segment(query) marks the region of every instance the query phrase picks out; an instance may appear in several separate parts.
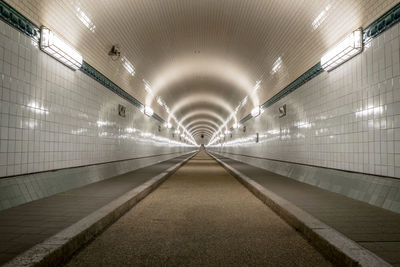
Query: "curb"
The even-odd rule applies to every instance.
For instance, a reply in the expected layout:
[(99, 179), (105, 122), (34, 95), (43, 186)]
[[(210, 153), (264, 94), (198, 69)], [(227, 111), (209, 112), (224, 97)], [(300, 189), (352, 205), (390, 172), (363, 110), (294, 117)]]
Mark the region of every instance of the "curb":
[(123, 215), (155, 189), (178, 169), (198, 153), (194, 153), (182, 161), (169, 168), (165, 171), (155, 176), (148, 181), (126, 193), (113, 201), (72, 225), (42, 242), (34, 246), (16, 257), (4, 265), (5, 267), (18, 266), (59, 266), (69, 259), (71, 255), (95, 236), (100, 233)]
[(207, 153), (226, 169), (230, 173), (235, 177), (258, 198), (262, 201), (294, 228), (302, 233), (313, 245), (316, 248), (327, 258), (334, 263), (341, 266), (392, 266), (376, 255), (345, 236), (298, 207), (274, 193), (263, 187), (244, 174), (225, 163), (211, 153), (207, 151)]

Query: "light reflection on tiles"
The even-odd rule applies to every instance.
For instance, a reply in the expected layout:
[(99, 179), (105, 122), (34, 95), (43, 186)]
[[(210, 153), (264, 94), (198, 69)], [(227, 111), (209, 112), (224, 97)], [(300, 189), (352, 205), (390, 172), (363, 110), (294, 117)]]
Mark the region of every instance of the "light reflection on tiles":
[[(397, 24), (383, 34), (366, 45), (367, 49), (360, 55), (331, 72), (321, 74), (269, 108), (261, 115), (246, 122), (246, 133), (243, 132), (243, 127), (233, 130), (232, 138), (226, 136), (224, 145), (215, 145), (214, 149), (221, 151), (313, 165), (386, 176), (400, 177), (400, 80), (399, 25)], [(287, 107), (287, 116), (280, 118), (278, 108), (285, 103)], [(255, 143), (257, 133), (259, 133), (259, 142)]]
[[(0, 60), (1, 82), (0, 159), (0, 177), (119, 160), (152, 155), (193, 150), (189, 146), (180, 141), (179, 137), (163, 127), (158, 131), (159, 122), (146, 116), (136, 108), (81, 72), (74, 72), (42, 52), (37, 47), (29, 38), (0, 21)], [(125, 118), (118, 116), (118, 104), (125, 105), (127, 109)]]

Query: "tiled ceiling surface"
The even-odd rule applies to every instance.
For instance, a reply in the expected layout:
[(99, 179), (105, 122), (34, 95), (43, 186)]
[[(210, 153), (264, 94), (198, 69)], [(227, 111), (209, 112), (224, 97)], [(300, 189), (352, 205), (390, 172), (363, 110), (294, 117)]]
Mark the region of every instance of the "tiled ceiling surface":
[[(140, 101), (152, 107), (163, 119), (168, 119), (168, 115), (162, 107), (158, 105), (155, 98), (160, 95), (176, 117), (195, 131), (197, 136), (213, 132), (226, 119), (245, 96), (251, 94), (247, 103), (237, 114), (237, 121), (247, 115), (254, 106), (264, 102), (319, 61), (322, 54), (343, 37), (358, 27), (365, 27), (397, 3), (395, 0), (267, 0), (105, 0), (7, 0), (8, 3), (38, 25), (45, 25), (56, 32), (80, 51), (86, 61)], [(107, 55), (113, 44), (120, 44), (122, 55), (132, 63), (136, 72), (133, 77), (125, 70), (120, 59), (114, 61)], [(147, 93), (143, 79), (151, 85), (154, 97)], [(256, 93), (251, 93), (257, 81), (262, 81)]]

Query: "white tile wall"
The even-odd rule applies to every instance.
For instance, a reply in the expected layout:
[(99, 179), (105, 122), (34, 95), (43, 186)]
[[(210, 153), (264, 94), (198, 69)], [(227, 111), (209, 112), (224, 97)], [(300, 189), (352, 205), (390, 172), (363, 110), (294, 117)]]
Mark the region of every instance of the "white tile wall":
[[(228, 137), (222, 146), (215, 146), (213, 150), (247, 155), (345, 170), (400, 178), (400, 84), (399, 25), (397, 24), (387, 31), (367, 44), (363, 53), (329, 73), (324, 72), (265, 110), (263, 114), (246, 122), (247, 132), (243, 133), (242, 128), (234, 131), (232, 138)], [(285, 103), (287, 107), (287, 117), (279, 118), (278, 108)], [(260, 135), (260, 142), (255, 144), (255, 135), (258, 131)]]
[[(186, 152), (192, 149), (172, 137), (172, 132), (164, 128), (158, 132), (159, 122), (144, 115), (135, 107), (80, 71), (73, 71), (39, 50), (36, 43), (26, 36), (4, 23), (0, 22), (0, 123), (0, 177), (16, 175), (125, 159), (176, 152)], [(117, 109), (119, 104), (123, 104), (127, 109), (125, 118), (119, 117)]]

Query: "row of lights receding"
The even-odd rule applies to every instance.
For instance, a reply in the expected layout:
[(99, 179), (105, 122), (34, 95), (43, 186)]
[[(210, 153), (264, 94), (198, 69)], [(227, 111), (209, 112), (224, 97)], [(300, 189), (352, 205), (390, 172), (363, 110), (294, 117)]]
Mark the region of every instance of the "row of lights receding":
[[(183, 125), (181, 125), (173, 114), (172, 115), (168, 106), (163, 99), (159, 96), (156, 97), (153, 92), (153, 91), (149, 82), (145, 80), (143, 80), (143, 82), (145, 86), (145, 91), (152, 97), (157, 99), (157, 103), (162, 107), (163, 107), (169, 116), (169, 117), (173, 118), (176, 123), (178, 127), (174, 132), (174, 133), (179, 135), (186, 140), (194, 145), (197, 145), (193, 137), (186, 129)], [(149, 106), (145, 106), (144, 110), (145, 114), (149, 115), (150, 117), (153, 113), (153, 111)], [(169, 121), (164, 123), (164, 127), (171, 129), (172, 125)], [(183, 128), (182, 129), (182, 133), (180, 132), (179, 127)], [(147, 114), (146, 112), (147, 109)]]
[[(324, 8), (324, 9), (316, 18), (312, 23), (312, 26), (315, 31), (322, 23), (326, 18), (328, 16), (328, 12), (331, 7), (330, 3), (329, 5)], [(273, 64), (272, 67), (270, 74), (273, 75), (281, 68), (282, 60), (281, 56), (280, 58), (279, 56)], [(211, 141), (216, 134), (218, 137), (218, 134), (226, 125), (232, 119), (232, 115), (231, 115), (224, 124), (218, 130), (213, 136), (211, 139)], [(235, 110), (234, 114), (236, 114), (239, 108), (243, 106), (247, 100), (247, 95), (240, 103), (238, 107)], [(257, 107), (255, 107), (252, 111), (253, 114), (257, 113), (258, 111)], [(233, 126), (233, 130), (239, 128), (237, 123), (236, 122)], [(226, 130), (225, 133), (229, 133), (229, 130)]]
[[(362, 52), (363, 48), (362, 29), (361, 27), (350, 34), (322, 56), (320, 62), (323, 69), (329, 72), (345, 62), (349, 60), (358, 54)], [(219, 129), (212, 137), (208, 145), (211, 145), (223, 138), (225, 135), (230, 133), (230, 131), (226, 129), (225, 134), (219, 134), (223, 128), (229, 122), (232, 117), (232, 114), (228, 119)], [(281, 57), (280, 57), (274, 62), (271, 74), (276, 73), (280, 67), (282, 62)], [(260, 106), (255, 106), (251, 111), (251, 116), (256, 117), (260, 115), (263, 111)], [(247, 95), (240, 103), (238, 107), (235, 109), (234, 114), (236, 114), (240, 107), (242, 107), (247, 101)], [(241, 126), (237, 123), (233, 124), (233, 129), (237, 129)], [(258, 89), (259, 81), (256, 85), (254, 92)]]
[[(230, 134), (231, 132), (232, 131), (228, 130), (227, 125), (236, 115), (240, 108), (244, 107), (248, 100), (248, 95), (241, 100), (238, 105), (232, 113), (228, 118), (219, 128), (212, 136), (210, 140), (209, 145), (219, 140), (225, 136), (226, 135)], [(260, 87), (261, 83), (261, 80), (258, 80), (253, 88), (251, 94), (255, 94)], [(256, 115), (257, 112), (261, 113), (261, 110), (259, 106), (254, 108), (251, 112), (253, 116), (254, 115), (253, 117), (260, 115), (258, 114)], [(236, 122), (232, 125), (233, 130), (234, 129), (238, 129), (240, 126), (240, 124)], [(225, 128), (226, 128), (225, 132), (221, 131)]]
[[(81, 21), (90, 31), (94, 32), (96, 27), (90, 19), (83, 11), (80, 7), (76, 7), (76, 14)], [(316, 17), (312, 24), (314, 31), (318, 28), (326, 18), (328, 14), (328, 12), (331, 7), (330, 3), (329, 5), (325, 7), (323, 11)], [(121, 59), (126, 70), (134, 77), (135, 71), (133, 66), (130, 62), (126, 57), (122, 57)], [(274, 63), (272, 67), (271, 74), (272, 75), (274, 74), (280, 69), (282, 61), (281, 57), (278, 58)], [(148, 114), (153, 114), (153, 110), (149, 106), (146, 110)], [(172, 126), (168, 121), (163, 125), (168, 128), (171, 128)], [(234, 115), (232, 114), (225, 123), (225, 125), (231, 120)], [(233, 126), (234, 130), (240, 127), (236, 122)], [(158, 101), (162, 98), (158, 97), (157, 102), (162, 106), (164, 105)], [(258, 112), (256, 108), (252, 110), (253, 114)], [(244, 105), (247, 100), (247, 96), (242, 103)], [(176, 118), (172, 115), (178, 125), (179, 124)], [(165, 106), (167, 111), (169, 115), (169, 110), (167, 106)], [(225, 134), (227, 134), (230, 132), (226, 129)], [(239, 107), (235, 110), (235, 114), (236, 114)], [(224, 126), (224, 125), (220, 127), (219, 132)], [(200, 51), (195, 51), (195, 53), (200, 53)], [(174, 131), (179, 134), (179, 130)]]
[[(64, 64), (74, 70), (79, 69), (83, 62), (82, 56), (72, 47), (66, 43), (49, 29), (43, 26), (41, 28), (40, 48), (44, 51)], [(325, 53), (321, 59), (321, 65), (323, 69), (329, 71), (335, 68), (361, 52), (363, 48), (362, 33), (362, 29), (360, 28), (353, 32), (326, 53)], [(248, 96), (246, 96), (228, 119), (225, 125), (221, 126), (219, 130), (216, 134), (230, 121), (240, 108), (246, 104)], [(134, 75), (134, 67), (124, 56), (122, 59), (124, 66), (131, 75)], [(254, 117), (258, 116), (261, 112), (261, 108), (258, 106), (251, 111), (251, 115)], [(149, 116), (151, 116), (155, 113), (151, 107), (146, 106), (144, 109), (144, 113)], [(282, 61), (282, 60), (277, 59), (278, 64), (274, 64), (273, 70), (275, 73), (280, 66)], [(253, 92), (257, 91), (259, 87), (260, 81), (258, 81), (255, 86)], [(145, 83), (145, 89), (150, 88), (148, 83)], [(161, 98), (158, 98), (158, 102), (163, 103)], [(185, 128), (181, 125), (180, 125), (184, 130), (184, 132), (187, 132)], [(166, 107), (165, 102), (162, 106)], [(166, 126), (169, 127), (169, 121)], [(189, 137), (193, 138), (189, 133)]]
[[(64, 41), (62, 39), (49, 29), (43, 26), (41, 28), (40, 45), (40, 49), (73, 70), (77, 70), (82, 66), (83, 62), (83, 58), (81, 54), (71, 46)], [(122, 57), (122, 61), (125, 68), (132, 76), (135, 74), (135, 70), (133, 66), (126, 57)], [(197, 145), (192, 137), (183, 126), (181, 126), (184, 130), (181, 136), (191, 143)], [(152, 108), (148, 106), (145, 106), (142, 111), (145, 115), (149, 116), (153, 116), (154, 112)], [(166, 109), (167, 112), (170, 113), (168, 107), (162, 99), (158, 96), (157, 102)], [(168, 121), (163, 125), (169, 129), (173, 127)], [(151, 92), (151, 88), (149, 84), (145, 82), (145, 88)], [(180, 133), (178, 129), (178, 134)]]

